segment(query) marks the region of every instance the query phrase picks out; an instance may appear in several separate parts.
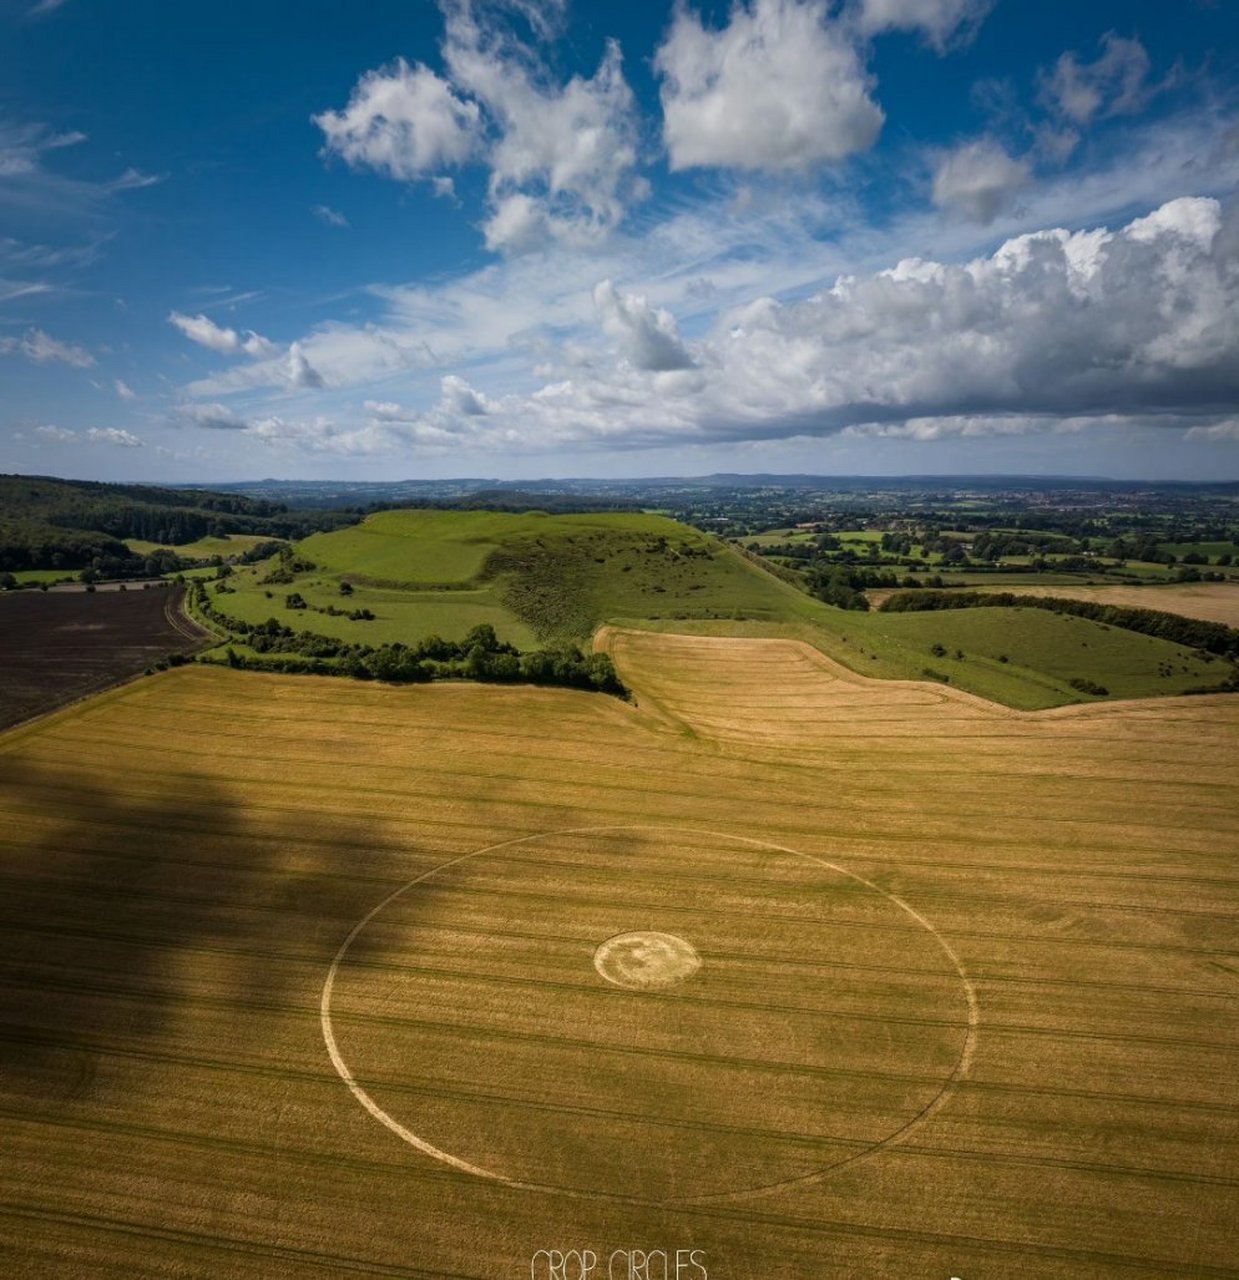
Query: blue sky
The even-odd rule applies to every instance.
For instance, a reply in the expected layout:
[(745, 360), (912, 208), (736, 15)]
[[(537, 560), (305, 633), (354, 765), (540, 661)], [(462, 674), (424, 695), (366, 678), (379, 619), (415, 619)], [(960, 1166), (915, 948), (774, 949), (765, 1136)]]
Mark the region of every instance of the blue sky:
[(733, 6), (490, 0), (171, 4), (163, 0), (0, 0), (0, 470), (152, 480), (694, 474), (718, 470), (881, 474), (985, 471), (1239, 480), (1239, 6), (1233, 1), (750, 0)]

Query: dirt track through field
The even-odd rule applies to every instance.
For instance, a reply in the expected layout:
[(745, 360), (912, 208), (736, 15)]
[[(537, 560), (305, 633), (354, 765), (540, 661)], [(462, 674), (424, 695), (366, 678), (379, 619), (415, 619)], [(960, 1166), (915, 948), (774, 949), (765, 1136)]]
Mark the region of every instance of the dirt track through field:
[[(711, 1277), (1238, 1275), (1239, 1117), (1233, 1086), (1239, 1043), (1239, 699), (1206, 696), (1018, 715), (937, 686), (864, 681), (796, 643), (613, 633), (608, 642), (638, 704), (556, 690), (446, 685), (399, 689), (191, 667), (128, 686), (0, 738), (0, 1145), (0, 1239), (13, 1274), (525, 1276), (538, 1248), (702, 1249)], [(701, 960), (686, 980), (644, 991), (609, 983), (594, 965), (601, 944), (636, 932), (683, 940)], [(403, 1141), (350, 1093), (323, 1043), (320, 1000), (335, 957), (332, 1025), (352, 1080), (407, 1132), (497, 1178), (472, 1176)]]

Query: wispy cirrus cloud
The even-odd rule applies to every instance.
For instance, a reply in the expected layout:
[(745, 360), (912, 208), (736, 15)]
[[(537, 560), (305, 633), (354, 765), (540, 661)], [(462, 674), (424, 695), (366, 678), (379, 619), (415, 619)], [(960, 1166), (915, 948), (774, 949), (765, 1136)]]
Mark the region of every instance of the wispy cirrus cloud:
[(0, 118), (0, 205), (56, 217), (78, 219), (97, 215), (109, 200), (122, 193), (155, 185), (163, 180), (163, 176), (146, 174), (133, 167), (127, 168), (115, 178), (93, 181), (68, 176), (57, 171), (49, 162), (60, 152), (87, 143), (87, 134), (77, 130), (56, 130), (43, 123)]
[(32, 328), (20, 339), (0, 339), (0, 355), (20, 355), (35, 363), (59, 362), (76, 368), (84, 369), (95, 365), (95, 358), (82, 347), (60, 341), (38, 328)]

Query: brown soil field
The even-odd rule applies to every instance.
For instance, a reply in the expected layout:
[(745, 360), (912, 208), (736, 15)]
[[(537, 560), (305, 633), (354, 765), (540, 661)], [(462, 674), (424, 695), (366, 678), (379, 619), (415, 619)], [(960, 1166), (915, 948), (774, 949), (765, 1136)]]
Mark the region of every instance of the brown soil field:
[[(712, 1280), (818, 1280), (823, 1277), (1237, 1277), (1239, 1252), (1239, 697), (1208, 696), (1016, 713), (936, 685), (863, 680), (799, 643), (610, 632), (605, 638), (637, 703), (550, 689), (445, 684), (399, 688), (188, 666), (124, 686), (0, 737), (0, 1249), (13, 1276), (546, 1278), (538, 1250), (590, 1250), (596, 1279), (663, 1280), (658, 1252), (691, 1251)], [(661, 939), (663, 962), (634, 947), (625, 964), (671, 964), (675, 981), (625, 987), (599, 972), (605, 944), (635, 933)]]
[(180, 610), (183, 588), (162, 586), (144, 590), (137, 586), (127, 591), (25, 591), (0, 593), (0, 730), (131, 678), (172, 653), (188, 653), (202, 646), (202, 633)]
[[(1079, 586), (1038, 586), (968, 587), (968, 591), (1001, 592), (1039, 596), (1055, 596), (1126, 607), (1157, 610), (1239, 627), (1239, 582), (1190, 584), (1189, 583), (1150, 587), (1123, 585)], [(866, 593), (875, 609), (896, 591), (881, 588)]]

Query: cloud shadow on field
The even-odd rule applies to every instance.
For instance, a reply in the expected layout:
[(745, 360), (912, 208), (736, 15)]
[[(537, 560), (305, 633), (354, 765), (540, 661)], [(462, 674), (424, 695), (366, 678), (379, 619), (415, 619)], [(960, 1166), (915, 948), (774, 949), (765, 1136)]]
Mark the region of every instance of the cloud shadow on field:
[(379, 831), (342, 817), (317, 828), (295, 811), (242, 812), (219, 783), (198, 775), (156, 779), (129, 772), (115, 777), (0, 755), (0, 810), (7, 818), (0, 836), (0, 1110), (16, 1115), (64, 1100), (105, 1097), (114, 1081), (133, 1074), (116, 1063), (178, 1052), (178, 1028), (194, 1019), (192, 1052), (203, 1052), (204, 1029), (223, 1019), (236, 1031), (225, 1056), (242, 1055), (263, 1032), (263, 1009), (315, 1007), (318, 975), (354, 919), (384, 892), (386, 857), (368, 874), (344, 877), (340, 847), (389, 848)]

